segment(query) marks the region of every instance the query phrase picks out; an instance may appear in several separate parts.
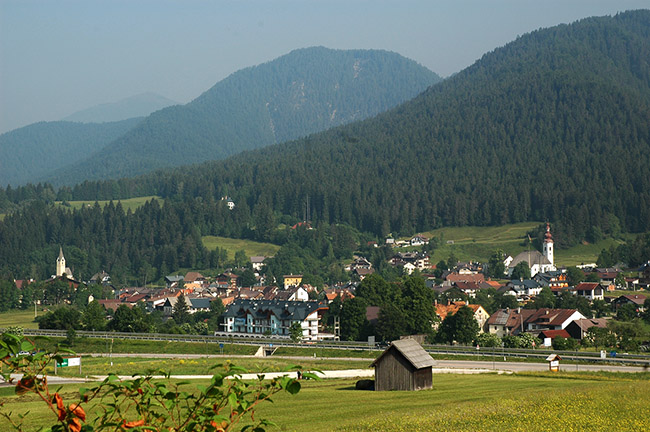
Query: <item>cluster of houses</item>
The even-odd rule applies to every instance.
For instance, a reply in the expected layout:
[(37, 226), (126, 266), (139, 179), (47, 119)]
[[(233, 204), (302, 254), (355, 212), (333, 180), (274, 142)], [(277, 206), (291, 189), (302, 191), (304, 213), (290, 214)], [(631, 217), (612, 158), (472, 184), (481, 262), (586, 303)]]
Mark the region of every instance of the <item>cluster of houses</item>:
[[(113, 299), (98, 301), (110, 312), (122, 305), (131, 307), (143, 302), (149, 311), (157, 310), (170, 317), (179, 298), (184, 297), (190, 313), (209, 310), (211, 302), (218, 298), (227, 308), (220, 332), (229, 334), (290, 336), (291, 324), (298, 323), (301, 327), (304, 340), (337, 339), (340, 329), (336, 326), (333, 334), (325, 331), (322, 318), (331, 302), (338, 297), (343, 301), (354, 297), (356, 281), (319, 290), (303, 282), (303, 275), (285, 275), (281, 284), (265, 285), (259, 274), (266, 256), (250, 257), (252, 267), (258, 277), (256, 286), (242, 288), (241, 277), (228, 270), (210, 279), (193, 270), (183, 275), (172, 275), (165, 277), (165, 288), (127, 288), (116, 290)], [(482, 331), (502, 336), (528, 332), (539, 334), (546, 342), (557, 336), (580, 338), (591, 325), (604, 326), (604, 320), (590, 320), (574, 310), (539, 310), (521, 309), (499, 310), (490, 316), (484, 308), (471, 302), (481, 290), (492, 288), (503, 294), (513, 296), (520, 305), (532, 300), (547, 286), (557, 297), (566, 291), (591, 301), (605, 299), (605, 292), (614, 289), (620, 270), (615, 268), (598, 268), (592, 270), (598, 277), (598, 282), (585, 282), (569, 287), (566, 272), (555, 267), (553, 256), (553, 241), (548, 225), (542, 252), (526, 251), (514, 257), (507, 257), (504, 263), (509, 274), (521, 261), (528, 263), (532, 277), (526, 280), (513, 280), (503, 283), (484, 278), (482, 264), (475, 262), (460, 263), (451, 271), (445, 271), (436, 279), (428, 254), (420, 252), (398, 252), (388, 260), (391, 265), (403, 267), (407, 274), (419, 269), (430, 288), (442, 295), (453, 289), (464, 293), (468, 301), (453, 301), (435, 305), (438, 317), (442, 320), (463, 306), (471, 307)], [(371, 262), (363, 257), (356, 257), (345, 269), (361, 280), (374, 272)], [(634, 289), (650, 288), (650, 261), (639, 269), (638, 277), (626, 278), (624, 282)], [(65, 279), (76, 288), (80, 282), (73, 280), (61, 249), (52, 280)], [(641, 294), (620, 296), (613, 301), (616, 307), (630, 302), (638, 309), (642, 309), (646, 298)], [(94, 275), (89, 282), (110, 285), (110, 276), (104, 270)], [(378, 307), (368, 307), (367, 318), (372, 323), (380, 314)], [(425, 244), (429, 241), (422, 236), (416, 236), (407, 242), (409, 246)]]

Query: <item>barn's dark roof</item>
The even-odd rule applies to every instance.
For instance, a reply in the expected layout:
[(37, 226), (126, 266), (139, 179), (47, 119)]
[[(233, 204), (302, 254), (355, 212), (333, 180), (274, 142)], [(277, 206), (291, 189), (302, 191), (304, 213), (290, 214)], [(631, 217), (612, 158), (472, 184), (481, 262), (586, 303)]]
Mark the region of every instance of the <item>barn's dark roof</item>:
[(397, 349), (417, 370), (426, 367), (435, 366), (436, 364), (435, 360), (428, 354), (416, 340), (412, 339), (400, 339), (392, 342), (391, 346), (386, 349), (371, 365), (373, 368), (377, 363), (386, 353), (392, 349)]

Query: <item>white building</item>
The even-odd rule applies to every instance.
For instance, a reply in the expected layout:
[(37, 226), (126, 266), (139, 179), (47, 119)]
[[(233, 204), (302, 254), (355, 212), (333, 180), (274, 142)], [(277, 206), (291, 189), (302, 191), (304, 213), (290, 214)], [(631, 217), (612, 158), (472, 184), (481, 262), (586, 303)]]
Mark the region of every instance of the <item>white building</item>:
[(234, 334), (244, 334), (263, 335), (268, 334), (289, 337), (291, 325), (296, 322), (301, 325), (304, 340), (314, 341), (319, 340), (319, 325), (321, 316), (328, 308), (314, 301), (287, 301), (265, 300), (247, 300), (237, 299), (229, 306), (224, 315), (223, 331)]

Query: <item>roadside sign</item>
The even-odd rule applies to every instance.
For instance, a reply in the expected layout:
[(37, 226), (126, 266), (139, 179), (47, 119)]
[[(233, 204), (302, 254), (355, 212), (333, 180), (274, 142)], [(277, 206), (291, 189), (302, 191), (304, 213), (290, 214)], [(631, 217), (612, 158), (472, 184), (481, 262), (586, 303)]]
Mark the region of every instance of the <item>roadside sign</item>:
[(70, 357), (68, 358), (63, 358), (61, 362), (55, 362), (55, 376), (57, 373), (57, 368), (61, 367), (78, 366), (79, 368), (79, 372), (81, 375), (81, 357)]

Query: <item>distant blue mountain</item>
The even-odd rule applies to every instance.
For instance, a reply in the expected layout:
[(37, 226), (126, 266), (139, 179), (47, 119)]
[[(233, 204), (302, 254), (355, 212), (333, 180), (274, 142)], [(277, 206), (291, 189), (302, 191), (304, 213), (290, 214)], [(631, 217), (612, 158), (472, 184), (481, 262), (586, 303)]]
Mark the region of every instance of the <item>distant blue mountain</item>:
[(76, 112), (62, 119), (64, 121), (88, 123), (93, 123), (114, 122), (137, 117), (145, 117), (158, 110), (178, 103), (155, 93), (147, 92), (127, 98), (111, 103), (105, 103)]

